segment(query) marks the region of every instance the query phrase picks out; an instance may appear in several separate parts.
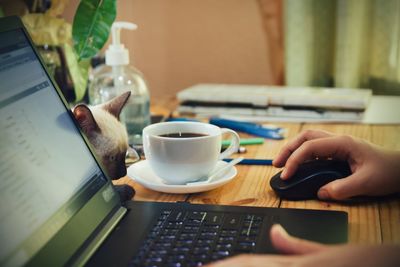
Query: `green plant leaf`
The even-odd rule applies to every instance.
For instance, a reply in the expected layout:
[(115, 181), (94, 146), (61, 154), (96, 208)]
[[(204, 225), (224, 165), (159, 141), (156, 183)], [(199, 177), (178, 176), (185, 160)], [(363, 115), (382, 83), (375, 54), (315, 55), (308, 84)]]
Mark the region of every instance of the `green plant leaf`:
[(108, 38), (111, 26), (116, 16), (116, 0), (81, 0), (74, 18), (72, 32), (74, 43), (74, 48), (79, 60), (93, 57), (104, 45)]
[(74, 85), (75, 96), (76, 96), (75, 103), (81, 100), (85, 94), (87, 86), (89, 73), (90, 61), (89, 59), (82, 60), (78, 62), (78, 61), (72, 47), (68, 44), (64, 44), (64, 48), (66, 60), (68, 67), (69, 72)]

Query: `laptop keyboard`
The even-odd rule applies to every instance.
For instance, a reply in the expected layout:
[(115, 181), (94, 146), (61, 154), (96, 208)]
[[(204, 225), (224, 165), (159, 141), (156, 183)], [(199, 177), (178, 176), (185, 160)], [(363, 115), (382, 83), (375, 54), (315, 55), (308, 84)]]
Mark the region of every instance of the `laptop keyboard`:
[(188, 266), (201, 266), (209, 262), (218, 260), (241, 253), (251, 253), (255, 251), (256, 244), (263, 220), (262, 216), (251, 214), (223, 213), (195, 211), (163, 211), (156, 222), (138, 253), (132, 261), (130, 266), (171, 266), (175, 267)]

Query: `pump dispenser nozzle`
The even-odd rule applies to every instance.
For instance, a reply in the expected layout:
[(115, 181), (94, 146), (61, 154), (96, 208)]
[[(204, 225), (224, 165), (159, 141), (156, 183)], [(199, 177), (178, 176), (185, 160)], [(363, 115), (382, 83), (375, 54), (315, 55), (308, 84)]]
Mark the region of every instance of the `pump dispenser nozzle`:
[(112, 41), (106, 51), (106, 64), (99, 66), (93, 70), (93, 78), (89, 87), (89, 101), (91, 105), (95, 105), (102, 104), (127, 91), (131, 91), (131, 95), (119, 117), (120, 121), (124, 123), (126, 127), (130, 144), (142, 144), (142, 132), (143, 128), (150, 124), (150, 98), (147, 84), (141, 72), (129, 64), (129, 55), (128, 51), (120, 41), (121, 29), (135, 30), (138, 27), (134, 24), (129, 22), (114, 22), (111, 29), (112, 35)]
[(106, 64), (110, 66), (114, 66), (129, 65), (129, 52), (120, 41), (120, 33), (121, 29), (135, 30), (137, 29), (137, 25), (133, 23), (128, 22), (124, 22), (114, 22), (111, 29), (112, 33), (112, 44), (110, 44), (108, 49), (106, 50), (105, 59)]

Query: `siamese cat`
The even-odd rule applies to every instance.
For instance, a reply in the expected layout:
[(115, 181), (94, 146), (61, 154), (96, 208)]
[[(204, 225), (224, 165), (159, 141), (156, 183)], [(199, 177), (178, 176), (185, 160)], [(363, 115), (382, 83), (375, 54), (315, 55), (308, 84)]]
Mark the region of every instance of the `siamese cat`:
[[(126, 175), (127, 172), (125, 164), (125, 159), (128, 147), (128, 137), (126, 128), (119, 120), (120, 113), (130, 97), (130, 92), (126, 92), (118, 96), (103, 104), (92, 106), (88, 106), (84, 104), (79, 104), (73, 108), (73, 113), (83, 132), (91, 144), (96, 154), (107, 174), (113, 180), (118, 179)], [(126, 185), (118, 185), (116, 188), (122, 200), (127, 200), (132, 198), (134, 194), (134, 190), (130, 187)]]

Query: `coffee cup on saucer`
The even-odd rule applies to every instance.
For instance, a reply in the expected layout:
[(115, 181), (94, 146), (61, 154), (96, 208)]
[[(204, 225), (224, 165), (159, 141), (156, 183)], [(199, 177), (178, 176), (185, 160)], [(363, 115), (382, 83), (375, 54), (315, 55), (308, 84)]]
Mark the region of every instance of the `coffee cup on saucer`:
[[(228, 157), (238, 150), (240, 138), (237, 133), (231, 130), (206, 123), (196, 122), (163, 122), (150, 125), (143, 129), (143, 146), (145, 157), (154, 173), (167, 184), (173, 184), (180, 185), (206, 178), (215, 167), (218, 161)], [(231, 144), (225, 151), (221, 153), (221, 149), (222, 135), (229, 134), (231, 137)]]

